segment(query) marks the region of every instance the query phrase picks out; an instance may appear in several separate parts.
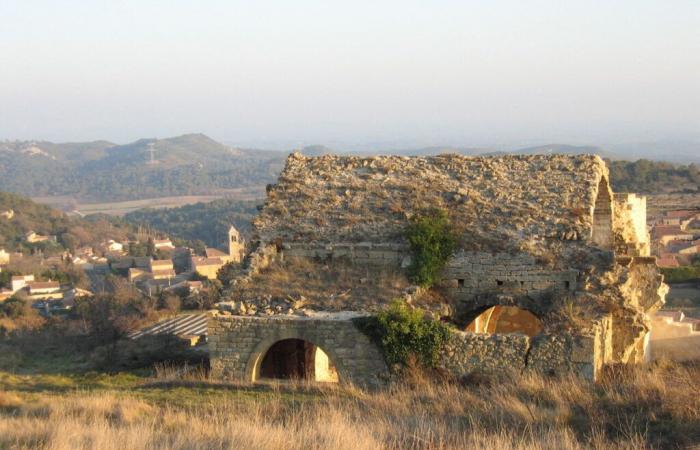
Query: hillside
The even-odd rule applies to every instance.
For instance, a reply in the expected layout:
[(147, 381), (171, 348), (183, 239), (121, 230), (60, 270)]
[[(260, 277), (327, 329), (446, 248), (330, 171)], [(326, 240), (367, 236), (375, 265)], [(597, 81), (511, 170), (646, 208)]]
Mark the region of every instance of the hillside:
[(221, 199), (206, 203), (199, 203), (176, 208), (164, 209), (144, 209), (130, 213), (124, 216), (124, 220), (135, 225), (145, 225), (163, 231), (173, 238), (178, 238), (190, 241), (201, 240), (209, 246), (219, 247), (225, 245), (228, 228), (233, 225), (245, 236), (250, 232), (252, 218), (257, 214), (256, 201), (242, 201), (227, 199)]
[(700, 192), (700, 166), (694, 164), (684, 165), (677, 165), (669, 163), (657, 162), (642, 159), (634, 162), (624, 161), (607, 161), (610, 171), (610, 176), (613, 189), (617, 192), (634, 192), (648, 194), (677, 193), (695, 193)]
[[(27, 196), (69, 196), (88, 201), (111, 201), (170, 196), (208, 194), (234, 188), (264, 185), (274, 181), (284, 162), (284, 153), (230, 148), (201, 134), (191, 134), (165, 139), (142, 139), (127, 145), (115, 145), (105, 141), (77, 144), (55, 144), (47, 142), (4, 142), (0, 144), (0, 190), (14, 192)], [(153, 163), (151, 163), (151, 146), (153, 150)]]
[[(142, 139), (126, 145), (118, 145), (105, 141), (59, 144), (42, 141), (0, 141), (0, 190), (14, 192), (31, 197), (61, 196), (72, 197), (84, 203), (193, 195), (218, 195), (235, 188), (260, 187), (275, 181), (284, 164), (287, 152), (242, 149), (222, 144), (202, 134), (189, 134), (165, 139)], [(619, 160), (622, 153), (608, 151), (599, 147), (551, 144), (508, 151), (500, 151), (496, 149), (443, 146), (382, 151), (339, 151), (320, 145), (305, 146), (300, 152), (308, 156), (335, 154), (370, 156), (380, 154), (391, 154), (420, 156), (454, 153), (471, 156), (518, 154), (571, 154), (596, 153), (608, 159), (613, 174), (612, 183), (616, 190), (649, 193), (698, 191), (697, 165), (678, 166), (667, 163), (644, 160), (633, 162)]]
[[(70, 217), (59, 211), (14, 194), (4, 192), (0, 192), (0, 213), (11, 210), (15, 213), (11, 218), (0, 216), (0, 247), (10, 251), (20, 250), (29, 251), (36, 249), (47, 251), (61, 251), (65, 249), (73, 249), (87, 245), (95, 245), (108, 238), (119, 240), (125, 239), (130, 235), (134, 234), (135, 228), (125, 222), (110, 218), (99, 216), (84, 218)], [(56, 236), (56, 242), (45, 242), (30, 244), (24, 242), (24, 237), (30, 230), (42, 235), (49, 235)]]

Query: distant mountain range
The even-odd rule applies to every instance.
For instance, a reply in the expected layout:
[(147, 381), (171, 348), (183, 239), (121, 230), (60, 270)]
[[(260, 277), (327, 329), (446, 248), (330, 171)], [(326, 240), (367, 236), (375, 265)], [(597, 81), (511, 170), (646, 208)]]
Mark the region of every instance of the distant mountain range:
[(677, 141), (665, 148), (662, 143), (643, 144), (635, 151), (636, 147), (632, 146), (620, 147), (620, 151), (613, 151), (597, 146), (579, 146), (564, 144), (553, 144), (527, 147), (511, 150), (481, 147), (465, 147), (439, 146), (415, 148), (395, 148), (387, 150), (366, 150), (336, 151), (325, 146), (317, 145), (302, 148), (301, 152), (308, 156), (316, 156), (324, 154), (385, 155), (424, 156), (452, 153), (468, 156), (494, 156), (510, 154), (524, 154), (528, 155), (541, 154), (597, 154), (604, 158), (612, 160), (628, 160), (632, 161), (643, 158), (658, 161), (665, 161), (686, 164), (694, 162), (700, 164), (700, 143)]
[[(220, 143), (202, 134), (189, 134), (165, 139), (142, 139), (126, 145), (119, 145), (106, 141), (75, 143), (55, 143), (40, 141), (0, 141), (0, 191), (9, 191), (32, 197), (49, 196), (70, 196), (83, 202), (98, 201), (115, 201), (170, 196), (216, 194), (243, 187), (261, 186), (275, 181), (290, 151), (273, 151), (236, 147)], [(595, 153), (612, 160), (637, 159), (641, 157), (678, 163), (700, 162), (700, 143), (687, 141), (639, 145), (638, 149), (627, 147), (611, 151), (599, 147), (555, 144), (511, 150), (493, 148), (459, 147), (390, 148), (385, 151), (369, 150), (338, 151), (321, 145), (308, 146), (301, 149), (302, 153), (311, 156), (336, 153), (361, 155), (396, 154), (410, 156), (419, 156), (453, 153), (472, 156), (510, 154), (568, 154)], [(639, 156), (632, 158), (623, 157), (632, 154)]]

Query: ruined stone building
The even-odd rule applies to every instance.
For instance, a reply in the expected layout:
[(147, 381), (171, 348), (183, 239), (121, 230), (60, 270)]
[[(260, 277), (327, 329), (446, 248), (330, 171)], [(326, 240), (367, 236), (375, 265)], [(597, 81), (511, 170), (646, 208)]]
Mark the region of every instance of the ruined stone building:
[[(265, 204), (254, 223), (254, 250), (246, 257), (241, 275), (228, 294), (229, 298), (209, 320), (209, 334), (212, 369), (215, 376), (253, 381), (258, 379), (303, 376), (316, 379), (375, 384), (387, 373), (379, 348), (353, 326), (352, 317), (374, 313), (398, 297), (456, 326), (442, 356), (440, 366), (457, 376), (513, 370), (558, 374), (573, 372), (594, 380), (606, 364), (643, 362), (649, 329), (649, 314), (663, 305), (666, 288), (650, 255), (644, 197), (611, 192), (608, 169), (601, 157), (589, 155), (470, 157), (447, 155), (431, 157), (307, 157), (291, 154), (277, 184), (269, 186)], [(418, 289), (406, 280), (405, 270), (412, 262), (404, 231), (412, 218), (434, 208), (445, 210), (460, 238), (458, 249), (449, 260), (438, 285), (429, 290)]]

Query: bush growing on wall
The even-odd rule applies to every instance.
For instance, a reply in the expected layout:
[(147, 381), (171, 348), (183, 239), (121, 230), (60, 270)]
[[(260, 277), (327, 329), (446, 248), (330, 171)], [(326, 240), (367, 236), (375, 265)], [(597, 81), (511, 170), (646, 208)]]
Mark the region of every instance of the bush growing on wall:
[(434, 210), (429, 213), (415, 218), (405, 232), (412, 251), (412, 263), (409, 269), (409, 278), (415, 283), (424, 287), (431, 287), (437, 280), (440, 272), (455, 249), (457, 238), (452, 230), (450, 222), (446, 212), (442, 210)]
[(412, 354), (424, 367), (435, 367), (439, 359), (439, 353), (442, 347), (449, 338), (450, 330), (446, 324), (426, 317), (422, 311), (409, 308), (406, 304), (398, 299), (391, 304), (389, 308), (373, 317), (366, 317), (355, 319), (356, 326), (380, 345), (386, 360), (389, 365), (399, 364), (406, 365)]

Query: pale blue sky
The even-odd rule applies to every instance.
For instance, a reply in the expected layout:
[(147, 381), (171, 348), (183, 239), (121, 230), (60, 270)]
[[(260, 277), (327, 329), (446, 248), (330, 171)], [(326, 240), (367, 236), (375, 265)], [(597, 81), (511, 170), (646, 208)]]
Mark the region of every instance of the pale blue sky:
[(697, 136), (700, 129), (700, 0), (514, 1), (296, 1), (0, 0), (0, 138), (67, 140), (106, 139), (123, 142), (146, 136), (164, 136), (201, 131), (223, 141), (249, 144), (402, 142), (420, 144), (478, 145), (563, 141), (576, 143)]

